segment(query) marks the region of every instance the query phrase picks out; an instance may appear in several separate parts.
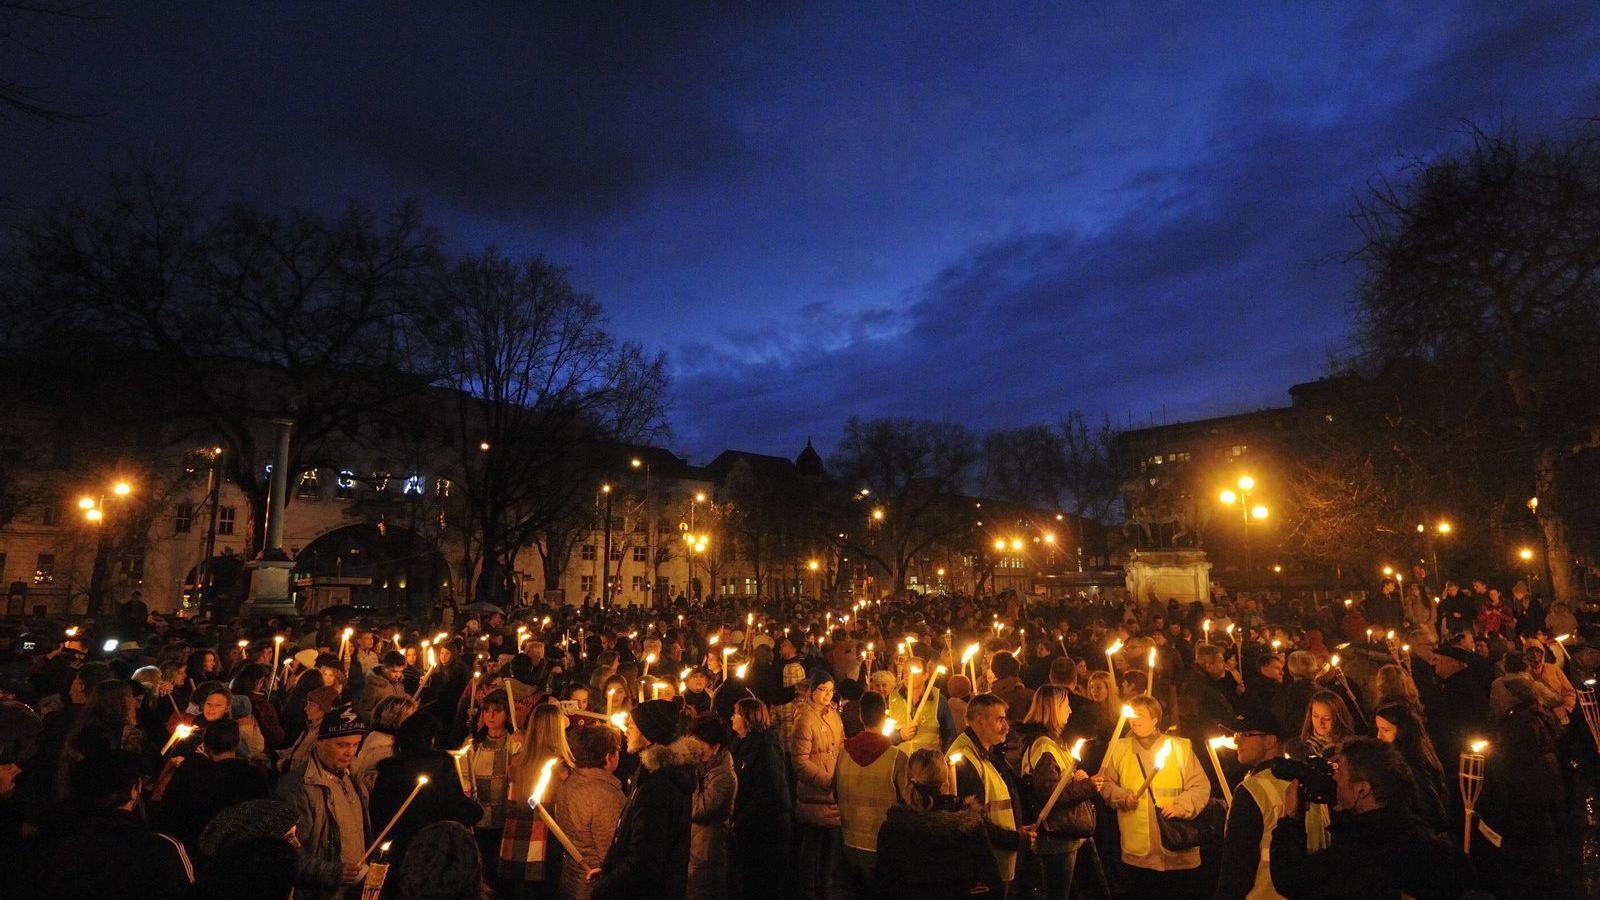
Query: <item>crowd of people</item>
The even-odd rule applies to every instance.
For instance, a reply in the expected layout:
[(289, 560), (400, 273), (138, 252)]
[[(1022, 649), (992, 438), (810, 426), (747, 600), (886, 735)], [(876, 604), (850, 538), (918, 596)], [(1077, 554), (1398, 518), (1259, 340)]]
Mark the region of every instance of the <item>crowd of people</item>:
[(1209, 603), (910, 594), (876, 599), (679, 601), (654, 608), (531, 604), (507, 611), (481, 604), (427, 623), (351, 611), (290, 621), (216, 622), (150, 617), (140, 605), (99, 622), (49, 623), (0, 646), (0, 866), (8, 896), (54, 898), (594, 898), (1028, 898), (1575, 897), (1588, 895), (1578, 853), (1596, 773), (1588, 681), (1600, 666), (1600, 606), (1543, 606), (1519, 583), (1506, 598), (1480, 580), (1467, 589), (1386, 582), (1365, 597), (1214, 596)]

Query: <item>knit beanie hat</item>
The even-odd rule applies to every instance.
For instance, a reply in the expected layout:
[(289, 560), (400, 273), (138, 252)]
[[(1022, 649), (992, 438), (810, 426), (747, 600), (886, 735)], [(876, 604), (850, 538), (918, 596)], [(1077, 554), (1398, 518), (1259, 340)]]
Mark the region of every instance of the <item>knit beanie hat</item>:
[(467, 896), (477, 896), (479, 883), (482, 879), (483, 861), (476, 842), (470, 832), (458, 822), (442, 821), (428, 825), (416, 833), (394, 875), (400, 895), (417, 900), (445, 900)]
[(318, 659), (318, 652), (314, 649), (306, 649), (296, 653), (293, 658), (301, 667), (307, 669), (315, 667)]
[(230, 844), (244, 840), (268, 837), (284, 837), (298, 821), (292, 806), (282, 800), (252, 799), (226, 808), (216, 814), (199, 835), (199, 850), (209, 856), (215, 856)]
[(679, 737), (679, 709), (673, 702), (662, 700), (651, 700), (637, 706), (630, 714), (633, 722), (643, 736), (653, 744), (662, 745), (670, 744)]
[(806, 682), (807, 677), (804, 665), (796, 660), (785, 664), (782, 671), (782, 684), (786, 689)]
[(349, 704), (341, 704), (328, 711), (321, 721), (318, 732), (318, 740), (328, 740), (353, 735), (364, 736), (369, 732), (368, 726), (358, 718)]

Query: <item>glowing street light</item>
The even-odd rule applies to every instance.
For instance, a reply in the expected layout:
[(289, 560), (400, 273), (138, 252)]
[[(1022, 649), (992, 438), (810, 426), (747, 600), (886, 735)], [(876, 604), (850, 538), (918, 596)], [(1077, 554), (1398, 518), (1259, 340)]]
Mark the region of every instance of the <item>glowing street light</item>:
[(1534, 558), (1534, 553), (1531, 548), (1523, 547), (1518, 552), (1519, 558), (1524, 561), (1530, 561)]
[(119, 496), (126, 497), (131, 493), (132, 489), (130, 484), (125, 481), (118, 481), (113, 486), (113, 493)]
[(1257, 520), (1264, 520), (1268, 517), (1269, 513), (1268, 507), (1264, 505), (1258, 504), (1251, 508), (1250, 513), (1251, 517)]
[(1253, 489), (1256, 483), (1252, 476), (1244, 475), (1239, 478), (1237, 483), (1240, 491), (1249, 491)]
[(1219, 501), (1225, 505), (1232, 505), (1237, 502), (1238, 498), (1237, 494), (1233, 491), (1229, 489), (1223, 489), (1219, 495)]

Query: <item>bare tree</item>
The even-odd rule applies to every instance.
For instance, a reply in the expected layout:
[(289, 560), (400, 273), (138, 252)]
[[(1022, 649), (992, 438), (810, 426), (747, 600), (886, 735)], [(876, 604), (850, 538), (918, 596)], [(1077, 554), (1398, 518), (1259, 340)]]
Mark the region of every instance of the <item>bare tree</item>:
[(860, 420), (852, 417), (846, 425), (838, 457), (831, 467), (848, 494), (837, 499), (837, 521), (845, 522), (836, 540), (842, 548), (873, 562), (891, 579), (894, 590), (901, 590), (916, 559), (928, 548), (970, 526), (962, 495), (966, 480), (973, 475), (979, 456), (975, 439), (965, 428), (955, 424), (903, 419)]
[(664, 362), (633, 343), (617, 341), (607, 330), (601, 305), (573, 288), (565, 270), (541, 258), (516, 263), (495, 250), (459, 262), (449, 279), (450, 313), (429, 329), (433, 352), (457, 397), (455, 430), (468, 519), (468, 564), (477, 566), (477, 597), (505, 598), (520, 551), (535, 545), (543, 557), (547, 589), (556, 588), (572, 541), (590, 515), (589, 505), (601, 481), (625, 471), (626, 456), (618, 445), (659, 435), (663, 431)]
[(1014, 502), (1069, 512), (1077, 518), (1104, 522), (1112, 514), (1120, 494), (1114, 452), (1115, 430), (1108, 419), (1093, 425), (1083, 413), (1073, 409), (1054, 424), (993, 431), (983, 437), (984, 486), (992, 496)]
[[(414, 368), (420, 357), (409, 335), (425, 315), (437, 264), (436, 238), (410, 205), (381, 218), (355, 207), (335, 220), (305, 211), (276, 213), (243, 204), (219, 209), (207, 204), (173, 168), (156, 164), (112, 173), (103, 194), (89, 201), (65, 199), (24, 229), (18, 274), (5, 299), (6, 337), (15, 344), (43, 343), (120, 348), (120, 368), (101, 372), (99, 391), (132, 420), (181, 425), (224, 447), (229, 478), (250, 497), (253, 546), (261, 543), (269, 478), (266, 468), (272, 418), (289, 417), (296, 422), (290, 460), (295, 474), (326, 445), (362, 433), (375, 419), (393, 414), (396, 402), (424, 390), (430, 377)], [(139, 382), (115, 380), (131, 370)]]
[(1522, 472), (1527, 495), (1535, 498), (1555, 598), (1569, 601), (1578, 594), (1569, 524), (1569, 464), (1576, 454), (1600, 445), (1600, 369), (1593, 362), (1600, 347), (1600, 126), (1591, 120), (1549, 137), (1526, 142), (1514, 134), (1470, 130), (1468, 144), (1458, 152), (1414, 164), (1400, 184), (1377, 184), (1357, 211), (1365, 242), (1354, 257), (1367, 267), (1358, 302), (1363, 342), (1375, 356), (1388, 360), (1415, 357), (1452, 367), (1480, 387), (1504, 394), (1509, 415), (1503, 422), (1502, 459)]

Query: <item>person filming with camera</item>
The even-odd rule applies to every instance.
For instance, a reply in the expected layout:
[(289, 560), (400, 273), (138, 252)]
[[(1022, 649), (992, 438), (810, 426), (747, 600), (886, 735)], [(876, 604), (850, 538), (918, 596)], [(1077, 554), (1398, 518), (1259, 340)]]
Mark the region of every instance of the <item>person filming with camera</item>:
[(1270, 873), (1273, 891), (1286, 898), (1399, 898), (1402, 894), (1420, 900), (1462, 897), (1474, 883), (1469, 861), (1458, 849), (1430, 832), (1416, 817), (1408, 800), (1416, 791), (1406, 761), (1393, 746), (1365, 736), (1345, 741), (1333, 758), (1334, 803), (1326, 850), (1309, 850), (1302, 780), (1291, 780), (1284, 793), (1282, 815), (1271, 830)]
[[(1238, 759), (1249, 771), (1233, 794), (1220, 861), (1216, 900), (1237, 900), (1281, 896), (1273, 887), (1269, 864), (1273, 827), (1283, 814), (1285, 796), (1292, 780), (1302, 780), (1302, 803), (1309, 806), (1304, 817), (1308, 851), (1327, 847), (1327, 805), (1333, 792), (1332, 767), (1325, 759), (1312, 755), (1304, 762), (1286, 758), (1282, 723), (1270, 711), (1250, 710), (1237, 718), (1234, 732)], [(1308, 783), (1319, 783), (1321, 790), (1304, 788)]]

